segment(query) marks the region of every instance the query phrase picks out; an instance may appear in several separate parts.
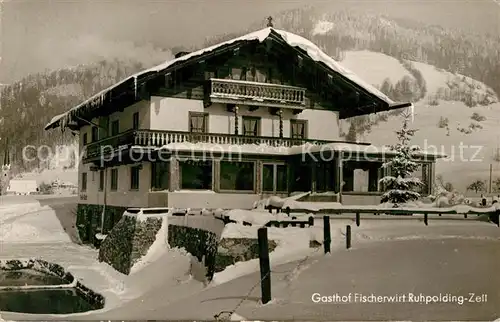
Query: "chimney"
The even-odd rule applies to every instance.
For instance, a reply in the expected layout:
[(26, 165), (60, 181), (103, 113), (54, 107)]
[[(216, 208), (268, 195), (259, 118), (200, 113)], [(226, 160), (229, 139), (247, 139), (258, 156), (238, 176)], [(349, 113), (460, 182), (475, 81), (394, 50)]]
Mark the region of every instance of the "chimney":
[(267, 27), (271, 27), (271, 28), (273, 27), (273, 23), (272, 22), (273, 19), (270, 15), (267, 19), (268, 23), (267, 22)]
[(176, 59), (182, 56), (189, 54), (191, 52), (181, 51), (177, 53), (173, 56), (176, 58)]

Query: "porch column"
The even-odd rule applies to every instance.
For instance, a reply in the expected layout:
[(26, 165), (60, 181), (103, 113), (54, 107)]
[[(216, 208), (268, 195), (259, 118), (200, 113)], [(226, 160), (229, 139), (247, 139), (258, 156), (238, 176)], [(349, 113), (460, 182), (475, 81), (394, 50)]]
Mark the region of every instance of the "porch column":
[(336, 193), (340, 193), (341, 192), (343, 177), (343, 173), (342, 169), (343, 165), (342, 159), (342, 155), (340, 152), (334, 160), (335, 164), (334, 170), (335, 168), (335, 181), (334, 188)]
[(180, 171), (179, 160), (175, 157), (171, 157), (170, 160), (169, 164), (170, 170), (169, 191), (173, 191), (180, 190)]
[(283, 113), (282, 109), (280, 109), (278, 110), (279, 122), (279, 138), (283, 138)]
[(215, 192), (219, 192), (220, 190), (220, 160), (213, 160), (212, 165), (212, 190)]
[(436, 192), (434, 190), (435, 174), (435, 162), (431, 162), (430, 164), (429, 162), (429, 172), (428, 170), (429, 178), (429, 194), (432, 195)]
[(238, 114), (239, 116), (238, 110), (238, 106), (234, 106), (234, 110), (235, 124), (235, 135), (238, 135), (239, 133), (239, 119)]
[(368, 191), (370, 192), (374, 192), (378, 191), (378, 178), (379, 174), (378, 167), (374, 166), (376, 165), (371, 165), (371, 166), (368, 171), (369, 171), (368, 186)]
[(338, 202), (342, 204), (342, 192), (343, 172), (343, 153), (339, 151), (337, 158), (335, 158), (335, 192), (339, 194)]
[(255, 174), (255, 193), (258, 194), (262, 194), (262, 161), (256, 161), (255, 164), (256, 170), (255, 168), (256, 173)]
[(309, 160), (309, 163), (311, 171), (311, 192), (314, 193), (316, 192), (317, 188), (317, 164), (313, 159)]
[(290, 196), (293, 191), (293, 181), (294, 183), (296, 178), (295, 174), (296, 164), (295, 162), (288, 161), (287, 168), (287, 188), (288, 196)]

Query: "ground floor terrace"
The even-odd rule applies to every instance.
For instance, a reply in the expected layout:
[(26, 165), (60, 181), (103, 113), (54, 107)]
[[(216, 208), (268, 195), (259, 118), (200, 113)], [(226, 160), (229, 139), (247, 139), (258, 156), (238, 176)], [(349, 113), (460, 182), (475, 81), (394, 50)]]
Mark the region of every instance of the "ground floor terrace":
[[(392, 155), (380, 151), (362, 152), (345, 151), (337, 145), (321, 149), (305, 150), (300, 147), (269, 151), (234, 151), (179, 149), (150, 149), (145, 154), (143, 149), (134, 152), (133, 148), (111, 158), (97, 162), (84, 164), (80, 169), (79, 190), (80, 204), (116, 206), (121, 207), (233, 208), (250, 209), (257, 200), (271, 195), (286, 196), (301, 192), (311, 192), (309, 201), (334, 201), (346, 204), (374, 205), (380, 203), (380, 197), (384, 189), (378, 181), (390, 171), (381, 166)], [(425, 196), (432, 193), (432, 179), (434, 175), (434, 161), (427, 157), (417, 161), (420, 165), (419, 169), (414, 175), (424, 182), (420, 192)]]

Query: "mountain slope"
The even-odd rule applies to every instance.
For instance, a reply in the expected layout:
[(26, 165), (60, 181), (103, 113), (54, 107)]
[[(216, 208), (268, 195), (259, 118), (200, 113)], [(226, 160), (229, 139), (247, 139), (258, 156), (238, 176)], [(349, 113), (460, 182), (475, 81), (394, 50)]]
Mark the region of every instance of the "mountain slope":
[[(493, 181), (500, 177), (500, 160), (499, 156), (500, 140), (500, 104), (493, 90), (483, 83), (461, 75), (448, 72), (427, 64), (413, 62), (413, 66), (419, 71), (426, 83), (426, 95), (419, 101), (415, 102), (415, 115), (412, 127), (418, 129), (412, 143), (428, 150), (446, 154), (450, 157), (438, 162), (436, 172), (458, 189), (464, 191), (469, 184), (477, 180), (482, 180), (489, 184), (490, 163), (492, 167)], [(376, 86), (381, 86), (380, 80), (386, 75), (391, 75), (393, 81), (398, 78), (403, 78), (409, 76), (395, 60), (383, 54), (366, 51), (360, 52), (346, 52), (346, 57), (350, 57), (346, 65), (356, 73), (363, 73), (366, 80)], [(357, 138), (362, 141), (368, 141), (377, 145), (397, 143), (394, 131), (401, 127), (401, 117), (379, 113), (385, 116), (382, 121), (375, 115), (365, 118), (376, 122), (358, 132)], [(355, 118), (342, 122), (343, 129), (349, 128)], [(367, 60), (374, 64), (364, 64)]]

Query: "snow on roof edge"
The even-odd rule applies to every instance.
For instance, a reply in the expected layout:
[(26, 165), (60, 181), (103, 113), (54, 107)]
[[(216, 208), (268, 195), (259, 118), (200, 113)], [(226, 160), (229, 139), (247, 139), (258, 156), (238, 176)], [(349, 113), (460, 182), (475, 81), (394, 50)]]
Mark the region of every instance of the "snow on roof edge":
[(309, 40), (301, 36), (282, 30), (269, 27), (214, 45), (210, 46), (165, 62), (148, 69), (143, 70), (126, 78), (120, 82), (116, 83), (101, 91), (64, 113), (54, 116), (44, 129), (46, 130), (52, 127), (63, 118), (76, 111), (87, 104), (98, 99), (113, 89), (124, 83), (147, 73), (154, 72), (158, 72), (167, 68), (175, 63), (188, 60), (194, 57), (210, 52), (223, 46), (232, 44), (239, 41), (244, 41), (257, 40), (261, 42), (268, 38), (272, 31), (278, 34), (292, 47), (298, 47), (305, 51), (311, 59), (318, 62), (322, 62), (332, 70), (344, 76), (377, 97), (391, 105), (396, 103), (387, 96), (373, 86), (364, 81), (353, 72), (344, 67), (324, 52), (317, 46)]

